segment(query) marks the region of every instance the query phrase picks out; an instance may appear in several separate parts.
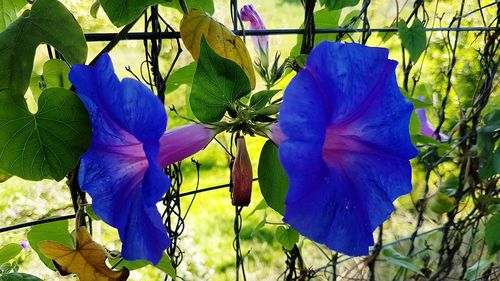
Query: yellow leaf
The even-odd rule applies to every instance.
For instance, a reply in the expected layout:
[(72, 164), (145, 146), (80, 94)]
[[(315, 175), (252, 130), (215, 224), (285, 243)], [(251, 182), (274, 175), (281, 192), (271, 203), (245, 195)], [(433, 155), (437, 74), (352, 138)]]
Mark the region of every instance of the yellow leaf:
[(72, 249), (57, 242), (51, 241), (43, 241), (39, 243), (39, 248), (44, 255), (53, 260), (56, 267), (62, 275), (76, 274), (81, 281), (126, 281), (129, 275), (129, 271), (125, 268), (120, 271), (114, 271), (108, 268), (105, 263), (106, 257), (106, 250), (99, 244), (92, 240), (89, 233), (85, 227), (80, 227), (77, 232), (76, 245), (76, 249)]
[(233, 61), (240, 65), (249, 78), (251, 89), (255, 88), (256, 80), (253, 65), (248, 51), (244, 43), (240, 37), (235, 35), (226, 27), (202, 11), (191, 9), (189, 13), (184, 15), (180, 25), (180, 33), (184, 44), (196, 61), (199, 57), (201, 38), (204, 36), (212, 49), (220, 56)]

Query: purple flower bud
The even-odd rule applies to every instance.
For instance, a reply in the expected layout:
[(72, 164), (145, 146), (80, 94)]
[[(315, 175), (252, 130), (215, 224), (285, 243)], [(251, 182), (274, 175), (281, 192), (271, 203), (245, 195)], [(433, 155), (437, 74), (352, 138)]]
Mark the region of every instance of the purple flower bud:
[[(266, 27), (252, 4), (248, 4), (250, 5), (245, 5), (241, 8), (240, 13), (240, 17), (242, 21), (250, 21), (250, 28), (254, 30), (262, 30), (266, 29)], [(263, 35), (261, 36), (252, 36), (252, 40), (257, 53), (261, 54), (262, 52), (267, 58), (268, 50), (268, 40), (269, 40), (267, 35)]]
[(250, 202), (251, 198), (252, 187), (253, 179), (252, 167), (251, 163), (246, 146), (244, 137), (238, 137), (236, 142), (237, 150), (232, 169), (232, 181), (233, 185), (232, 194), (232, 204), (235, 206), (248, 206)]
[(25, 250), (27, 250), (29, 247), (29, 242), (25, 240), (21, 240), (23, 241), (20, 241), (20, 246)]
[[(420, 123), (420, 133), (423, 135), (436, 139), (443, 140), (443, 141), (448, 140), (449, 137), (447, 135), (440, 133), (438, 138), (436, 134), (435, 133), (435, 128), (431, 125), (426, 116), (426, 112), (424, 108), (420, 108), (415, 110), (418, 116)], [(418, 99), (422, 101), (423, 101), (423, 97), (419, 97)]]

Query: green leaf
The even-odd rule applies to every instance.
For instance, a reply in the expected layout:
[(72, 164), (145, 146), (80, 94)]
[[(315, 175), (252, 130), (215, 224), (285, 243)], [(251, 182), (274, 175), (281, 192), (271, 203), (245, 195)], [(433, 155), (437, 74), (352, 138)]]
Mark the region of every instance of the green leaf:
[(284, 216), (285, 208), (285, 200), (288, 189), (288, 178), (283, 169), (279, 160), (277, 147), (272, 141), (268, 140), (264, 145), (262, 149), (259, 161), (258, 172), (259, 183), (261, 192), (269, 207), (270, 207)]
[[(146, 266), (153, 266), (151, 262), (143, 260), (129, 261), (125, 260), (121, 258), (116, 258), (114, 259), (108, 259), (108, 260), (112, 267), (116, 270), (120, 270), (126, 268), (131, 271), (136, 270), (142, 268)], [(162, 258), (156, 267), (174, 279), (176, 278), (176, 269), (172, 266), (171, 261), (168, 255), (163, 254)]]
[(176, 278), (176, 271), (174, 267), (173, 267), (170, 259), (168, 255), (164, 254), (162, 258), (156, 267), (174, 279)]
[(14, 258), (22, 251), (22, 247), (19, 244), (11, 243), (0, 248), (0, 264), (6, 263), (7, 262)]
[(11, 89), (15, 94), (24, 95), (29, 85), (33, 66), (33, 62), (37, 46), (41, 44), (50, 44), (58, 50), (70, 64), (79, 63), (85, 63), (87, 54), (87, 47), (83, 32), (73, 16), (60, 2), (52, 0), (37, 0), (32, 6), (32, 10), (27, 10), (5, 30), (0, 35), (0, 85), (0, 90)]
[(500, 174), (500, 147), (495, 150), (495, 152), (488, 155), (487, 159), (486, 159), (482, 161), (481, 162), (480, 168), (478, 169), (478, 173), (481, 179), (487, 179), (493, 176)]
[(407, 257), (403, 256), (398, 252), (392, 248), (388, 247), (389, 248), (384, 248), (382, 251), (382, 255), (386, 258), (387, 262), (388, 262), (396, 266), (402, 267), (419, 274), (423, 276), (425, 275), (420, 271), (420, 270), (413, 260)]
[(257, 211), (261, 210), (265, 210), (268, 206), (264, 199), (262, 199), (253, 210), (249, 213), (247, 217), (249, 217), (255, 213)]
[(24, 0), (0, 0), (0, 32), (2, 31), (10, 25), (17, 17), (17, 13), (25, 6), (27, 2)]
[(176, 70), (172, 72), (170, 76), (168, 78), (166, 85), (166, 94), (172, 93), (173, 92), (178, 89), (181, 85), (188, 85), (190, 88), (193, 81), (194, 74), (196, 70), (196, 64), (197, 63), (193, 62)]
[(277, 240), (282, 246), (288, 250), (292, 250), (294, 246), (299, 240), (299, 233), (291, 227), (279, 226), (276, 229), (275, 235)]
[(483, 132), (487, 133), (491, 133), (500, 129), (500, 110), (496, 109), (491, 112), (485, 115), (483, 119), (485, 124), (486, 125), (482, 128), (481, 128)]
[(163, 4), (167, 4), (171, 1), (161, 0), (99, 0), (101, 6), (108, 17), (115, 26), (119, 27), (130, 23), (140, 16), (144, 10), (150, 6), (154, 5)]
[(259, 231), (265, 227), (267, 220), (267, 212), (264, 212), (264, 216), (263, 217), (255, 227), (252, 231), (250, 235), (250, 237), (254, 237)]
[(53, 270), (57, 270), (56, 269), (51, 260), (45, 256), (40, 252), (38, 244), (42, 241), (49, 240), (58, 242), (68, 247), (72, 248), (76, 247), (74, 245), (73, 238), (68, 231), (68, 220), (60, 221), (37, 225), (32, 227), (27, 235), (28, 240), (32, 249), (37, 253), (39, 257), (46, 266)]
[(488, 251), (490, 255), (494, 255), (496, 253), (500, 250), (500, 214), (494, 214), (496, 215), (492, 216), (485, 226), (485, 241), (488, 248)]
[(53, 59), (46, 62), (43, 67), (43, 74), (33, 76), (30, 82), (30, 89), (33, 95), (34, 100), (37, 101), (42, 91), (48, 88), (63, 87), (61, 88), (69, 89), (71, 88), (71, 84), (68, 78), (68, 74), (70, 69), (68, 65), (64, 61), (56, 59)]
[(95, 213), (93, 209), (92, 205), (89, 205), (85, 206), (85, 212), (91, 219), (95, 221), (99, 221), (101, 220)]
[(42, 279), (32, 275), (24, 273), (9, 273), (0, 276), (0, 281), (42, 281)]
[(42, 93), (38, 102), (40, 108), (36, 114), (32, 114), (28, 109), (23, 96), (13, 94), (8, 91), (0, 92), (0, 146), (0, 167), (8, 173), (15, 175), (28, 180), (40, 180), (46, 178), (52, 178), (59, 181), (71, 170), (75, 167), (80, 157), (90, 145), (91, 135), (90, 123), (87, 111), (78, 97), (68, 90), (61, 88), (49, 88)]
[[(195, 9), (203, 11), (213, 16), (215, 9), (213, 0), (186, 0), (186, 3), (188, 7), (188, 9)], [(161, 5), (179, 10), (181, 13), (182, 11), (178, 0), (174, 0), (169, 3), (165, 3)]]
[(482, 276), (491, 265), (494, 262), (490, 259), (481, 259), (473, 265), (467, 269), (465, 276), (466, 281), (467, 280), (480, 280)]
[(320, 0), (321, 5), (326, 7), (330, 10), (337, 10), (341, 9), (345, 7), (349, 7), (357, 5), (360, 1), (361, 0)]
[(432, 106), (433, 105), (422, 101), (420, 101), (420, 100), (409, 97), (408, 99), (413, 103), (415, 109), (420, 108), (427, 108)]
[(415, 18), (411, 27), (408, 29), (406, 22), (403, 20), (400, 21), (398, 27), (399, 36), (402, 42), (403, 46), (410, 54), (410, 59), (415, 63), (426, 48), (426, 36), (425, 27), (421, 21), (417, 18)]
[(453, 196), (456, 192), (459, 184), (459, 180), (457, 176), (454, 175), (450, 175), (440, 186), (438, 191), (448, 196)]
[(432, 211), (437, 214), (443, 214), (448, 212), (452, 210), (455, 206), (456, 205), (454, 200), (448, 196), (440, 192), (436, 192), (431, 198), (429, 198), (428, 204), (428, 208)]
[(100, 6), (101, 8), (100, 2), (99, 0), (95, 0), (95, 1), (92, 5), (90, 10), (90, 14), (93, 18), (97, 18), (97, 14), (99, 10)]
[(226, 111), (226, 107), (230, 107), (238, 99), (246, 95), (251, 91), (249, 79), (241, 67), (231, 60), (223, 58), (215, 53), (210, 47), (203, 36), (201, 43), (199, 58), (193, 81), (190, 97), (190, 104), (194, 115), (201, 121), (206, 123), (219, 121), (224, 115)]
[(411, 115), (409, 127), (410, 135), (419, 135), (420, 133), (421, 126), (420, 121), (415, 111), (413, 111)]
[(264, 90), (256, 93), (251, 96), (250, 101), (250, 106), (255, 109), (257, 110), (262, 108), (267, 105), (276, 94), (282, 90)]

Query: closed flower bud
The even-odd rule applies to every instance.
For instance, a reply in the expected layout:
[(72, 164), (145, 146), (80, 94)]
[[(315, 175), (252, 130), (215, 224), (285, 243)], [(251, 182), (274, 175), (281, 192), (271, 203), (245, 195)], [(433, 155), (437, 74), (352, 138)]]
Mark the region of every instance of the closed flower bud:
[(239, 136), (236, 141), (237, 150), (232, 169), (232, 175), (231, 173), (233, 187), (232, 188), (232, 204), (235, 206), (248, 206), (250, 202), (251, 198), (252, 187), (253, 179), (252, 167), (248, 152), (246, 146), (244, 137)]

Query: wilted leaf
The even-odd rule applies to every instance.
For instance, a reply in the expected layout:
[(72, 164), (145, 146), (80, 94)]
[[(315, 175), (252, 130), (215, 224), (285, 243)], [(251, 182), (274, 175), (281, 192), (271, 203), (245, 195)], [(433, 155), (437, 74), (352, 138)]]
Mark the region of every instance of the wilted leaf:
[(85, 227), (80, 227), (77, 232), (76, 243), (76, 250), (54, 241), (43, 241), (39, 243), (40, 251), (46, 256), (52, 259), (58, 270), (63, 275), (76, 274), (81, 281), (93, 281), (97, 280), (108, 281), (116, 281), (127, 280), (129, 273), (128, 269), (124, 269), (120, 271), (114, 271), (108, 268), (105, 262), (107, 258), (106, 251), (101, 245), (91, 240), (90, 234)]
[(222, 57), (233, 61), (239, 65), (244, 71), (248, 78), (252, 89), (255, 87), (256, 81), (253, 64), (250, 56), (245, 44), (240, 37), (235, 35), (226, 27), (202, 11), (196, 10), (191, 10), (188, 14), (184, 15), (180, 25), (180, 33), (184, 44), (196, 61), (200, 55), (200, 49), (202, 37), (205, 37), (210, 47), (217, 54)]
[(34, 226), (30, 229), (27, 235), (28, 241), (31, 247), (38, 255), (41, 261), (48, 267), (53, 270), (56, 270), (51, 260), (45, 256), (41, 252), (39, 248), (39, 242), (47, 240), (56, 241), (65, 245), (69, 247), (74, 247), (72, 235), (68, 231), (68, 220), (61, 220), (63, 221), (58, 221)]

